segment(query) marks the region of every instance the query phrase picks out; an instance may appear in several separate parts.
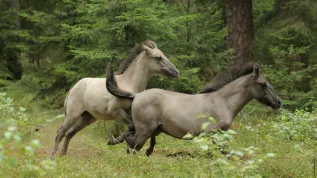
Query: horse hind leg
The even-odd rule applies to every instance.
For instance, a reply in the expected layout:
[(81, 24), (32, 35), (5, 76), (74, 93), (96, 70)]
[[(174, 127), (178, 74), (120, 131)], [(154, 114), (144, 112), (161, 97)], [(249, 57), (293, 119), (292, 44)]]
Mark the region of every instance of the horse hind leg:
[(62, 126), (58, 129), (57, 134), (55, 138), (55, 143), (53, 147), (53, 149), (50, 155), (50, 159), (51, 158), (56, 154), (60, 141), (63, 139), (65, 135), (65, 131), (62, 132), (61, 129), (62, 131), (63, 126)]
[[(53, 149), (50, 155), (50, 159), (51, 158), (56, 154), (59, 144), (61, 141), (65, 136), (66, 131), (71, 127), (71, 123), (70, 125), (68, 122), (64, 122), (64, 124), (58, 129), (57, 134), (55, 138), (55, 145), (54, 143)], [(67, 121), (68, 118), (66, 118), (65, 121)]]
[(61, 155), (66, 155), (66, 154), (68, 147), (69, 143), (73, 136), (81, 130), (88, 126), (89, 125), (95, 122), (96, 120), (90, 113), (86, 112), (84, 112), (80, 117), (79, 119), (74, 126), (73, 126), (67, 131), (65, 135), (66, 135), (65, 138), (63, 146), (61, 153)]

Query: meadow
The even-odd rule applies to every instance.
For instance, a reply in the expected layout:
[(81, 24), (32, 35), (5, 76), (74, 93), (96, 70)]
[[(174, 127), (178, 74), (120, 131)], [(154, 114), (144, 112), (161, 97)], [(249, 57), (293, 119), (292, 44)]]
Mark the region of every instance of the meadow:
[(107, 122), (99, 121), (80, 132), (71, 141), (67, 156), (62, 157), (58, 156), (51, 160), (49, 156), (57, 130), (63, 121), (62, 111), (45, 109), (35, 102), (31, 103), (29, 98), (33, 98), (32, 94), (17, 93), (8, 91), (7, 95), (1, 92), (0, 99), (1, 132), (0, 173), (4, 177), (315, 177), (316, 169), (316, 143), (315, 139), (316, 129), (316, 111), (308, 112), (304, 110), (299, 110), (292, 112), (282, 109), (274, 111), (255, 102), (248, 105), (236, 118), (229, 132), (225, 132), (216, 135), (220, 143), (225, 143), (230, 156), (221, 154), (211, 140), (209, 135), (203, 135), (192, 140), (179, 140), (164, 134), (159, 135), (153, 155), (148, 158), (145, 154), (145, 150), (149, 143), (139, 152), (132, 154), (126, 152), (127, 147), (125, 143), (114, 146), (107, 145), (110, 135), (109, 131), (113, 126), (113, 122)]
[[(0, 0), (0, 177), (130, 177), (221, 177), (316, 177), (317, 162), (316, 157), (317, 123), (317, 0), (246, 0), (242, 1), (200, 0), (25, 0)], [(235, 64), (244, 66), (252, 62), (259, 64), (262, 72), (282, 100), (282, 108), (275, 111), (254, 101), (247, 104), (235, 119), (229, 131), (212, 134), (202, 134), (190, 140), (179, 140), (163, 134), (157, 137), (157, 144), (152, 155), (148, 158), (144, 153), (149, 144), (148, 142), (140, 152), (128, 154), (126, 143), (112, 146), (106, 144), (116, 130), (114, 121), (98, 121), (76, 134), (70, 143), (67, 156), (61, 157), (57, 154), (53, 160), (49, 158), (57, 131), (64, 119), (63, 106), (66, 94), (81, 78), (105, 78), (105, 64), (110, 64), (114, 71), (122, 72), (131, 57), (137, 54), (144, 54), (137, 46), (146, 40), (152, 40), (151, 47), (160, 49), (164, 55), (149, 55), (149, 49), (145, 50), (148, 57), (161, 67), (164, 56), (176, 66), (180, 73), (178, 80), (162, 77), (154, 77), (144, 88), (159, 88), (189, 94), (198, 93), (205, 86)], [(127, 73), (126, 84), (133, 88), (144, 89), (136, 86), (135, 81), (145, 84), (140, 78), (128, 79), (134, 75)], [(148, 76), (156, 75), (158, 70), (154, 69)], [(140, 69), (131, 71), (143, 72), (143, 64)], [(263, 88), (267, 86), (267, 81), (262, 81)], [(98, 97), (94, 92), (89, 98)], [(147, 75), (139, 75), (147, 79)]]

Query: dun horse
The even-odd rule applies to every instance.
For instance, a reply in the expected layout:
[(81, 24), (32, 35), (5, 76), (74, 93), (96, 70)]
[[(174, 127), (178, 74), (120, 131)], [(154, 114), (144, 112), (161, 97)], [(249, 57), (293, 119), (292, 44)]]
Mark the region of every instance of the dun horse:
[(171, 136), (181, 139), (188, 132), (198, 136), (201, 132), (201, 124), (207, 120), (197, 119), (197, 115), (208, 113), (218, 122), (209, 125), (206, 129), (206, 132), (218, 129), (227, 130), (231, 125), (235, 117), (250, 100), (255, 99), (264, 104), (270, 106), (274, 109), (278, 109), (281, 105), (281, 100), (267, 80), (260, 72), (257, 65), (250, 63), (241, 69), (237, 68), (228, 72), (227, 74), (215, 80), (215, 84), (205, 89), (199, 94), (192, 95), (157, 89), (151, 89), (138, 93), (134, 93), (123, 91), (118, 87), (112, 72), (108, 70), (107, 75), (107, 88), (110, 93), (120, 98), (126, 98), (133, 101), (131, 111), (134, 128), (130, 126), (129, 130), (120, 136), (122, 140), (125, 138), (130, 148), (134, 148), (139, 151), (150, 137), (151, 138), (150, 145), (146, 152), (148, 156), (152, 154), (154, 146), (157, 143), (155, 138), (159, 133), (163, 132)]
[[(115, 97), (105, 90), (105, 86), (106, 78), (84, 78), (76, 83), (69, 92), (64, 102), (65, 112), (65, 120), (61, 127), (58, 129), (54, 147), (51, 153), (51, 157), (56, 153), (60, 141), (65, 137), (64, 144), (60, 155), (65, 155), (71, 138), (78, 132), (87, 126), (98, 120), (113, 120), (125, 118), (127, 114), (123, 110), (131, 107), (131, 101), (126, 100)], [(116, 76), (119, 86), (129, 92), (136, 93), (145, 90), (148, 82), (153, 76), (162, 74), (171, 77), (177, 77), (179, 73), (177, 69), (168, 59), (161, 50), (159, 50), (153, 41), (147, 40), (140, 45), (136, 45), (132, 52), (131, 56), (127, 60), (122, 69), (121, 74)]]

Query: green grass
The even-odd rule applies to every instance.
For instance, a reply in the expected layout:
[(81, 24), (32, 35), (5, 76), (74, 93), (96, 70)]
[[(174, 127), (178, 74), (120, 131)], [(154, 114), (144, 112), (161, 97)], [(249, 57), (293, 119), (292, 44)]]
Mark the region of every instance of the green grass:
[[(145, 151), (149, 143), (146, 144), (141, 151), (136, 154), (126, 154), (126, 144), (121, 144), (113, 146), (107, 146), (108, 137), (104, 130), (99, 127), (104, 124), (97, 123), (90, 126), (77, 134), (72, 140), (69, 147), (67, 156), (63, 157), (55, 156), (55, 165), (53, 169), (46, 169), (39, 163), (47, 159), (52, 148), (56, 132), (64, 118), (54, 119), (61, 112), (57, 111), (50, 111), (37, 107), (35, 103), (30, 109), (26, 107), (30, 120), (39, 120), (38, 124), (31, 128), (23, 138), (24, 142), (27, 143), (33, 139), (40, 139), (40, 146), (33, 155), (18, 157), (19, 163), (14, 169), (5, 169), (0, 172), (4, 177), (165, 177), (222, 177), (221, 174), (218, 176), (212, 176), (215, 169), (211, 167), (212, 159), (209, 154), (199, 148), (199, 145), (191, 141), (179, 140), (163, 134), (157, 137), (157, 143), (153, 155), (149, 157), (145, 156)], [(303, 147), (302, 152), (294, 148), (300, 141), (287, 140), (282, 138), (272, 129), (271, 125), (276, 120), (271, 110), (258, 111), (248, 115), (246, 114), (250, 108), (246, 108), (234, 122), (233, 128), (237, 133), (229, 146), (235, 150), (252, 146), (256, 146), (258, 150), (253, 155), (237, 160), (230, 160), (230, 162), (238, 165), (252, 159), (261, 158), (264, 160), (257, 168), (243, 174), (245, 176), (259, 174), (263, 177), (313, 177), (314, 166), (313, 163), (314, 149)], [(225, 177), (240, 177), (229, 169), (221, 167)], [(38, 165), (44, 171), (30, 171), (27, 165), (31, 164)], [(268, 153), (275, 153), (275, 157), (271, 158), (263, 158)], [(56, 119), (50, 123), (47, 121)], [(110, 121), (105, 124), (112, 124)], [(63, 143), (61, 142), (59, 151)], [(35, 128), (40, 131), (35, 131)]]
[[(212, 160), (210, 157), (206, 156), (205, 152), (201, 151), (197, 145), (191, 141), (179, 140), (163, 134), (158, 137), (156, 147), (152, 157), (145, 156), (145, 150), (148, 144), (137, 154), (126, 154), (126, 144), (111, 146), (107, 146), (107, 137), (91, 126), (75, 136), (71, 143), (66, 157), (56, 157), (56, 169), (47, 171), (47, 175), (55, 177), (210, 177), (211, 168), (210, 164)], [(256, 155), (263, 155), (267, 153), (275, 153), (276, 157), (265, 159), (256, 171), (260, 173), (263, 177), (313, 177), (312, 154), (312, 150), (305, 150), (305, 154), (298, 151), (293, 147), (297, 142), (272, 138), (271, 141), (265, 138), (270, 131), (264, 126), (248, 125), (255, 130), (250, 132), (244, 127), (247, 125), (238, 120), (239, 128), (236, 128), (237, 133), (231, 146), (234, 149), (245, 148), (253, 145), (258, 148)], [(54, 124), (42, 129), (39, 133), (33, 134), (32, 137), (40, 139), (42, 144), (41, 148), (36, 153), (36, 160), (40, 161), (47, 158), (51, 150), (56, 131), (59, 124)], [(259, 122), (267, 124), (267, 121), (259, 120)], [(230, 170), (223, 170), (228, 172), (230, 176)]]

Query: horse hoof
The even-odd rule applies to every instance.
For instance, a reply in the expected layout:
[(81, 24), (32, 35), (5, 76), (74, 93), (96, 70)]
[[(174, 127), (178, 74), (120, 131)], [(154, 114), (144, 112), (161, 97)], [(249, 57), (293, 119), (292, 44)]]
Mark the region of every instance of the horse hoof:
[(115, 145), (119, 143), (119, 142), (113, 139), (108, 141), (108, 145)]
[(147, 149), (146, 152), (146, 156), (150, 157), (149, 156), (153, 153), (153, 150), (149, 149)]
[(114, 144), (113, 140), (109, 140), (108, 143), (108, 145), (114, 145), (115, 143)]

